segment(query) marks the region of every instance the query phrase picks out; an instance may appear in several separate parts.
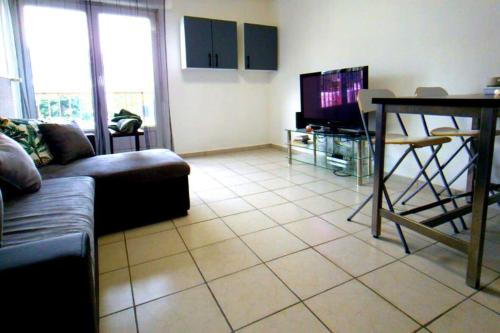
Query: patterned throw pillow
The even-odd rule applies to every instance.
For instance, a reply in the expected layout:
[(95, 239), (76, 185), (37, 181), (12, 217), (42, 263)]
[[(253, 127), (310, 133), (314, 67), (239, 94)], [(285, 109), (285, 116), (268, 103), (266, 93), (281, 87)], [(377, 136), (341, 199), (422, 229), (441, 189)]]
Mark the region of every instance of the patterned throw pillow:
[(0, 132), (1, 132), (18, 142), (31, 157), (35, 163), (36, 167), (40, 167), (48, 164), (54, 159), (47, 145), (43, 139), (40, 131), (38, 125), (40, 123), (38, 120), (30, 119), (11, 119), (0, 117)]

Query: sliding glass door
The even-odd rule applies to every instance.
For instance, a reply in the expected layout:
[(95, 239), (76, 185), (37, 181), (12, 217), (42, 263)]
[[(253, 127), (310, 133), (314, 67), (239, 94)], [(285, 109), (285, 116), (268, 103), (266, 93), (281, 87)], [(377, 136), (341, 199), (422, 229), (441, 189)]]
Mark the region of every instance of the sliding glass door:
[[(155, 127), (155, 92), (158, 88), (155, 84), (156, 62), (154, 52), (157, 48), (155, 34), (157, 29), (154, 12), (145, 10), (99, 5), (93, 5), (90, 10), (54, 6), (26, 5), (23, 10), (27, 44), (30, 52), (32, 70), (38, 117), (45, 120), (74, 120), (87, 130), (94, 128), (94, 116), (103, 115), (109, 120), (123, 108), (142, 116), (145, 126)], [(92, 103), (98, 94), (103, 103)], [(91, 66), (90, 59), (99, 64)], [(96, 71), (92, 76), (92, 70)]]
[(38, 117), (43, 120), (58, 121), (71, 119), (77, 121), (84, 129), (91, 129), (94, 125), (94, 112), (92, 104), (92, 84), (90, 71), (89, 44), (87, 20), (85, 12), (81, 11), (54, 7), (45, 7), (28, 5), (24, 7), (25, 37), (29, 49)]
[(132, 16), (121, 13), (117, 14), (110, 12), (103, 8), (102, 12), (98, 13), (99, 36), (103, 67), (105, 93), (108, 113), (110, 120), (113, 115), (123, 109), (136, 113), (143, 118), (144, 124), (151, 127), (155, 125), (155, 90), (153, 52), (152, 21), (148, 16)]

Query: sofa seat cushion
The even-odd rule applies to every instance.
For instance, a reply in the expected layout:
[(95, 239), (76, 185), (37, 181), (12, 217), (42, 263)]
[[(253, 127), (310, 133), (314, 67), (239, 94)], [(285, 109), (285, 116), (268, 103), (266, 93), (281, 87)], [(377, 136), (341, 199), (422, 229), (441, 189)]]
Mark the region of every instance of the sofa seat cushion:
[(93, 230), (94, 212), (94, 180), (89, 177), (71, 177), (46, 180), (42, 181), (42, 187), (38, 192), (21, 196), (5, 202), (2, 245), (7, 246), (45, 239), (76, 232), (84, 232), (88, 234), (93, 245), (94, 234)]
[(96, 156), (75, 161), (67, 165), (59, 165), (55, 164), (46, 166), (40, 169), (40, 173), (44, 179), (63, 177), (86, 176), (93, 177), (97, 182), (99, 187), (99, 180), (104, 179), (113, 179), (113, 182), (122, 180), (127, 182), (138, 183), (154, 181), (160, 179), (186, 177), (190, 171), (189, 165), (184, 160), (174, 153), (166, 149), (152, 149), (142, 151)]

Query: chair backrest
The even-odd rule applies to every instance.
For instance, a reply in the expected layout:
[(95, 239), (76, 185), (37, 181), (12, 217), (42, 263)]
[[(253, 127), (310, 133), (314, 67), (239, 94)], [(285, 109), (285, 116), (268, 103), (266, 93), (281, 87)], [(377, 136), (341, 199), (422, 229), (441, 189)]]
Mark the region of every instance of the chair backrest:
[(368, 113), (377, 110), (377, 105), (372, 103), (372, 98), (395, 97), (395, 95), (392, 91), (385, 89), (361, 89), (358, 94), (357, 100), (359, 108), (362, 113)]
[(448, 93), (444, 88), (440, 87), (418, 87), (415, 92), (415, 96), (422, 97), (437, 97), (446, 96), (449, 94)]
[[(420, 97), (441, 97), (446, 96), (449, 94), (448, 93), (444, 88), (440, 87), (418, 87), (415, 92), (415, 96)], [(421, 115), (421, 118), (423, 126), (425, 131), (428, 136), (430, 135), (430, 131), (429, 130), (425, 115)], [(459, 129), (458, 123), (454, 117), (455, 116), (451, 116), (451, 119), (455, 128)]]

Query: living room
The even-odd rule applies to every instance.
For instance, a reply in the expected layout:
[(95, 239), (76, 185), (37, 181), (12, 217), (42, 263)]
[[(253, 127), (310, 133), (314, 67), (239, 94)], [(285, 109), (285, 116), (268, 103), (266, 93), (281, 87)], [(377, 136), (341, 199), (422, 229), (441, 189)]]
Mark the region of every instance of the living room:
[[(343, 0), (152, 0), (146, 1), (0, 0), (0, 116), (2, 120), (0, 152), (1, 218), (0, 278), (8, 311), (5, 320), (18, 326), (11, 331), (36, 330), (98, 332), (496, 332), (500, 324), (499, 200), (496, 116), (499, 107), (500, 47), (497, 25), (500, 2), (492, 0), (349, 1)], [(319, 94), (333, 92), (332, 82), (356, 71), (363, 75), (350, 106), (359, 124), (340, 125), (331, 113), (322, 119), (307, 115), (305, 79), (315, 75), (322, 81)], [(50, 158), (25, 143), (31, 128), (37, 133), (32, 141), (45, 142)], [(254, 54), (268, 54), (272, 64), (260, 67)], [(255, 34), (258, 47), (251, 49), (252, 28)], [(226, 34), (218, 40), (215, 35), (221, 26)], [(218, 48), (233, 54), (229, 62)], [(193, 63), (197, 51), (204, 65)], [(199, 51), (208, 39), (210, 51)]]

